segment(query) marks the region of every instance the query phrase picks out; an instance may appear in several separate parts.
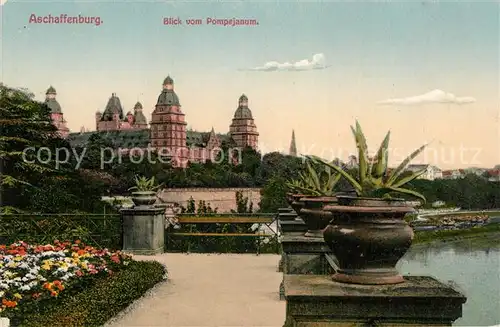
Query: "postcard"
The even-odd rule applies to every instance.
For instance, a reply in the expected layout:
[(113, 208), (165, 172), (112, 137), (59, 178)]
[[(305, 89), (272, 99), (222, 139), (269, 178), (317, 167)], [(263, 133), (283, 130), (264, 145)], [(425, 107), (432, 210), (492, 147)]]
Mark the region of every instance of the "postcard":
[[(491, 325), (500, 323), (498, 274), (500, 222), (500, 7), (497, 2), (449, 1), (221, 1), (1, 0), (0, 171), (0, 316), (2, 325), (53, 326), (54, 320), (77, 326), (276, 326), (330, 326), (358, 321), (374, 327), (382, 321), (394, 324)], [(389, 301), (380, 306), (350, 287), (370, 288)], [(402, 308), (395, 305), (409, 289), (418, 301)], [(356, 300), (351, 309), (334, 308), (330, 303), (345, 303), (351, 294)], [(58, 307), (57, 297), (69, 300), (67, 307)], [(102, 298), (102, 313), (91, 298)], [(156, 263), (142, 263), (143, 256), (152, 256)], [(39, 314), (47, 302), (54, 311)], [(77, 300), (87, 312), (78, 316)]]

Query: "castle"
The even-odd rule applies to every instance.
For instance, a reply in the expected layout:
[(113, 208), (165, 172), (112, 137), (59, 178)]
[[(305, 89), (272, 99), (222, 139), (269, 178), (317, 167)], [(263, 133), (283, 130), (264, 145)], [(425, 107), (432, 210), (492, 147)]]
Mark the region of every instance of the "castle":
[(60, 104), (55, 105), (55, 91), (52, 87), (46, 92), (53, 91), (54, 96), (50, 99), (51, 103), (47, 102), (51, 109), (53, 122), (58, 128), (61, 136), (66, 137), (73, 147), (82, 147), (86, 145), (92, 135), (97, 134), (112, 143), (115, 148), (125, 152), (130, 152), (151, 148), (162, 154), (171, 157), (172, 165), (179, 167), (186, 167), (188, 162), (204, 162), (213, 158), (223, 146), (230, 148), (241, 148), (250, 147), (257, 150), (259, 134), (251, 112), (248, 106), (248, 99), (244, 94), (240, 96), (236, 110), (227, 134), (215, 133), (214, 128), (209, 132), (200, 132), (188, 130), (185, 115), (182, 111), (179, 98), (174, 90), (174, 80), (169, 76), (164, 80), (162, 90), (157, 100), (152, 116), (149, 129), (141, 103), (137, 102), (132, 110), (125, 114), (121, 102), (117, 95), (113, 93), (102, 112), (98, 111), (95, 115), (96, 131), (86, 133), (84, 129), (79, 133), (69, 133), (64, 121)]

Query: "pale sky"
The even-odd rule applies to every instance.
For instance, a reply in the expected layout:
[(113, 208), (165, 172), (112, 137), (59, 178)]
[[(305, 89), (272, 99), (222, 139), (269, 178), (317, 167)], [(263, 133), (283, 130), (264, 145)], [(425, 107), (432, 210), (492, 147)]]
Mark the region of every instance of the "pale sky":
[[(442, 168), (489, 167), (500, 164), (499, 83), (499, 4), (466, 2), (322, 3), (260, 1), (204, 2), (157, 2), (150, 1), (115, 3), (108, 1), (28, 1), (10, 0), (2, 5), (2, 81), (9, 86), (29, 88), (41, 101), (49, 85), (55, 86), (69, 128), (77, 133), (81, 126), (95, 130), (94, 112), (103, 109), (112, 93), (116, 93), (127, 112), (139, 100), (149, 121), (164, 78), (171, 75), (189, 126), (200, 131), (227, 132), (240, 95), (246, 94), (260, 134), (259, 145), (263, 152), (288, 151), (292, 130), (295, 129), (298, 153), (345, 158), (356, 150), (349, 127), (357, 118), (364, 129), (371, 150), (375, 151), (387, 131), (391, 130), (392, 165), (402, 160), (402, 156), (424, 143), (433, 141), (428, 151), (414, 162), (434, 164)], [(259, 20), (257, 26), (163, 26), (163, 17), (214, 19), (235, 18)], [(29, 24), (31, 15), (40, 16), (79, 15), (100, 17), (102, 24)]]

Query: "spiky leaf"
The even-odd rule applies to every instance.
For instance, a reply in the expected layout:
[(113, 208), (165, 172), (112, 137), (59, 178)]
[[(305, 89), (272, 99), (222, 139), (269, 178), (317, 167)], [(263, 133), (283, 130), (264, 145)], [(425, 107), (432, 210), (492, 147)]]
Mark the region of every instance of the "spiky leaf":
[(358, 156), (359, 164), (358, 162), (359, 170), (359, 180), (360, 184), (364, 184), (368, 173), (368, 161), (367, 163), (368, 152), (366, 140), (358, 121), (356, 121), (356, 130), (351, 125), (351, 129), (354, 135), (356, 143), (356, 146), (358, 150)]
[(427, 168), (425, 168), (408, 176), (404, 177), (393, 183), (387, 185), (389, 186), (398, 188), (414, 180), (419, 177), (427, 171)]
[(362, 188), (359, 182), (353, 177), (348, 173), (345, 171), (340, 167), (324, 161), (320, 158), (312, 155), (308, 157), (312, 158), (311, 159), (330, 167), (331, 168), (335, 170), (339, 175), (343, 177), (353, 186), (355, 190), (358, 195), (362, 192)]
[(396, 179), (404, 172), (410, 162), (416, 157), (426, 148), (428, 144), (424, 144), (424, 145), (417, 149), (412, 153), (395, 169), (391, 175), (388, 180), (389, 185), (393, 184)]
[(421, 194), (415, 191), (403, 188), (393, 187), (389, 186), (387, 188), (394, 192), (410, 195), (416, 197), (420, 199), (425, 203), (426, 202), (426, 198)]
[(376, 163), (372, 172), (372, 176), (376, 178), (382, 178), (382, 177), (385, 173), (387, 169), (388, 161), (388, 149), (390, 137), (390, 132), (388, 132), (381, 144), (379, 149), (375, 158), (376, 162)]
[(306, 167), (309, 175), (313, 184), (316, 189), (321, 189), (320, 180), (318, 176), (318, 175), (312, 166), (311, 162), (309, 161), (306, 162)]

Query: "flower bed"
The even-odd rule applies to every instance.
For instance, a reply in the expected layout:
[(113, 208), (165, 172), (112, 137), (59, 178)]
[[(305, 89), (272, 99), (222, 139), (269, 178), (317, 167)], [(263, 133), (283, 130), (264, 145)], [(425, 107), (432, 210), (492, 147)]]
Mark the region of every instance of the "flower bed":
[(47, 326), (54, 327), (65, 326), (97, 326), (103, 324), (141, 296), (153, 286), (166, 278), (166, 268), (158, 262), (135, 261), (129, 256), (118, 251), (113, 252), (106, 249), (101, 250), (85, 245), (78, 241), (73, 243), (56, 241), (52, 245), (30, 245), (24, 242), (19, 242), (8, 246), (0, 244), (0, 317), (10, 318), (12, 326), (40, 327)]
[(111, 252), (106, 249), (101, 250), (85, 245), (78, 241), (73, 243), (57, 241), (49, 245), (30, 245), (22, 241), (8, 246), (0, 245), (0, 314), (5, 315), (14, 310), (18, 311), (25, 307), (56, 297), (67, 290), (79, 288), (98, 276), (109, 275), (125, 266), (131, 261), (131, 257), (120, 252)]

